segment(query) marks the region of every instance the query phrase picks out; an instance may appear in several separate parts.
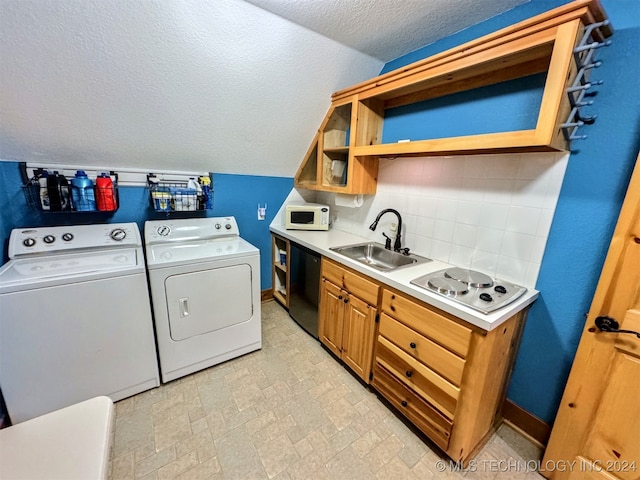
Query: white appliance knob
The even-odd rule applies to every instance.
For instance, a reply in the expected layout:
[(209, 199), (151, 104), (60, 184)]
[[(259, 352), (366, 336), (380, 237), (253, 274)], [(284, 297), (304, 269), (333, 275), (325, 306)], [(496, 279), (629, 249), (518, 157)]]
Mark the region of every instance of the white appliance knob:
[(25, 247), (31, 247), (35, 245), (36, 244), (36, 240), (33, 238), (29, 237), (25, 239), (22, 242)]
[(55, 241), (55, 237), (52, 235), (46, 235), (43, 237), (43, 241), (47, 244), (51, 244)]
[(167, 225), (162, 225), (157, 228), (157, 233), (161, 236), (167, 236), (171, 232), (171, 228)]
[(72, 233), (65, 233), (62, 235), (62, 239), (67, 242), (73, 240), (74, 237)]
[(110, 234), (111, 239), (115, 241), (121, 241), (125, 239), (127, 234), (125, 230), (120, 228), (115, 228), (117, 229), (112, 230)]
[(218, 231), (221, 227), (221, 224), (220, 223), (216, 223), (215, 226), (215, 227)]
[(228, 231), (229, 230), (232, 228), (232, 225), (228, 223), (225, 225), (225, 227)]

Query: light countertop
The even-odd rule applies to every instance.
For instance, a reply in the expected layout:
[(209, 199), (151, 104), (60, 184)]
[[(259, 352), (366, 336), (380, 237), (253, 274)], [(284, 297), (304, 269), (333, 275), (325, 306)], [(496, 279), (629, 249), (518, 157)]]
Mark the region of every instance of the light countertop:
[(488, 314), (484, 314), (457, 303), (445, 297), (413, 285), (409, 282), (418, 277), (453, 266), (436, 260), (418, 265), (400, 268), (390, 272), (382, 272), (330, 250), (330, 248), (359, 243), (369, 242), (369, 239), (335, 229), (324, 231), (287, 230), (282, 226), (271, 225), (270, 230), (274, 233), (338, 262), (389, 286), (405, 293), (417, 299), (451, 314), (473, 325), (485, 330), (492, 330), (511, 317), (531, 304), (538, 297), (539, 292), (533, 289), (528, 289), (523, 296), (506, 306)]

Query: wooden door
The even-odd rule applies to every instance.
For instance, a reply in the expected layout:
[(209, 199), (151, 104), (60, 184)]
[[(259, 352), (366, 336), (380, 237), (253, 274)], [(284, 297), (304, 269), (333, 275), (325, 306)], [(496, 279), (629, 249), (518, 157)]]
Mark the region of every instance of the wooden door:
[(597, 317), (608, 317), (617, 321), (622, 329), (640, 332), (640, 161), (637, 161), (591, 307), (542, 465), (543, 474), (551, 479), (640, 480), (640, 338), (632, 333), (606, 333), (596, 326)]
[(344, 300), (348, 294), (334, 284), (323, 278), (321, 283), (319, 321), (319, 340), (337, 356), (341, 356), (343, 336), (344, 308)]
[(342, 356), (343, 361), (357, 374), (366, 382), (369, 383), (369, 375), (371, 368), (371, 362), (373, 347), (373, 337), (375, 318), (375, 308), (353, 295), (349, 295), (348, 303), (345, 305), (343, 339)]

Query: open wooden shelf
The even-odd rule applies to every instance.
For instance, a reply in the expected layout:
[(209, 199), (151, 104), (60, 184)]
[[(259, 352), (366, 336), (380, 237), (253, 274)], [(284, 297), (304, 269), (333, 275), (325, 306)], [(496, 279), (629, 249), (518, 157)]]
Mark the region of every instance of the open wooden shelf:
[[(577, 71), (573, 50), (583, 35), (585, 26), (606, 20), (605, 13), (597, 0), (576, 0), (570, 3), (465, 44), (332, 94), (332, 104), (295, 177), (295, 186), (304, 188), (345, 193), (375, 194), (379, 157), (388, 157), (556, 151), (567, 151), (570, 147), (560, 126), (570, 113), (571, 106), (565, 90), (575, 79)], [(385, 110), (541, 73), (547, 74), (535, 128), (531, 129), (381, 144)], [(327, 165), (341, 155), (346, 163), (346, 177), (343, 184), (327, 178)], [(590, 36), (599, 41), (611, 35), (612, 29), (607, 25), (594, 29)]]
[[(290, 258), (290, 244), (288, 240), (275, 234), (272, 234), (272, 293), (274, 298), (286, 308), (289, 309), (290, 293), (290, 273), (289, 268)], [(284, 252), (284, 263), (281, 262), (281, 252)]]

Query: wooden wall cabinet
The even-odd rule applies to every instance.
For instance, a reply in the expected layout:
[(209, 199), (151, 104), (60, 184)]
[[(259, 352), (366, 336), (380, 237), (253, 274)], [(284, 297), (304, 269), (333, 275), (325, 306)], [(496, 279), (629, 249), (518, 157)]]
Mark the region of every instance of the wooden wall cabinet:
[[(373, 194), (376, 189), (379, 158), (384, 157), (558, 151), (570, 150), (560, 125), (568, 118), (571, 107), (566, 90), (574, 81), (578, 73), (573, 49), (580, 40), (587, 25), (604, 21), (605, 14), (597, 0), (576, 0), (570, 3), (462, 45), (335, 93), (332, 97), (332, 104), (294, 178), (296, 187), (350, 194)], [(547, 74), (536, 126), (532, 129), (385, 144), (381, 144), (385, 110), (537, 74)], [(346, 177), (331, 176), (333, 160), (346, 162)], [(607, 25), (594, 29), (591, 36), (599, 41), (611, 35), (612, 31)]]
[(302, 163), (295, 176), (295, 186), (303, 188), (350, 194), (373, 194), (376, 190), (378, 167), (378, 159), (364, 156), (354, 157), (352, 146), (364, 142), (363, 136), (371, 137), (372, 141), (380, 142), (382, 127), (382, 118), (373, 118), (366, 105), (374, 102), (358, 103), (355, 97), (349, 97), (332, 104)]
[(320, 291), (319, 320), (319, 338), (322, 343), (356, 373), (361, 378), (368, 384), (372, 357), (379, 286), (370, 280), (323, 257), (321, 270), (322, 276)]
[(290, 295), (290, 267), (289, 269), (291, 255), (290, 246), (290, 241), (275, 234), (272, 234), (272, 293), (274, 298), (286, 308), (289, 309)]
[(430, 438), (455, 461), (466, 463), (473, 457), (492, 433), (499, 416), (520, 337), (524, 313), (517, 314), (494, 330), (487, 332), (471, 326), (454, 317), (402, 294), (384, 288), (382, 293), (380, 322), (375, 344), (372, 385), (400, 412)]

